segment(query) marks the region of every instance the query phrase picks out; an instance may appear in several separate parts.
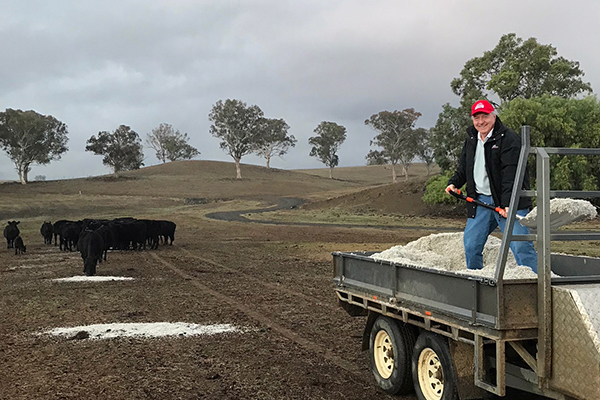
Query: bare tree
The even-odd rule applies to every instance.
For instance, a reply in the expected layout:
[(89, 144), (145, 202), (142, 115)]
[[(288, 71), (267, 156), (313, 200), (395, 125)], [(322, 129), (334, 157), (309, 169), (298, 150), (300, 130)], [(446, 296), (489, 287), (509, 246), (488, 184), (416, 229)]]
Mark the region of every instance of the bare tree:
[(287, 133), (289, 127), (283, 119), (267, 119), (263, 119), (261, 140), (255, 144), (255, 153), (260, 156), (266, 158), (266, 167), (270, 169), (270, 162), (271, 158), (276, 156), (281, 157), (287, 153), (291, 147), (294, 147), (297, 141), (293, 135), (288, 136)]
[(152, 130), (152, 132), (147, 135), (146, 144), (154, 150), (157, 158), (164, 163), (168, 161), (189, 160), (200, 154), (199, 150), (188, 144), (189, 139), (187, 133), (181, 134), (178, 130), (174, 130), (171, 124), (161, 123), (158, 127)]

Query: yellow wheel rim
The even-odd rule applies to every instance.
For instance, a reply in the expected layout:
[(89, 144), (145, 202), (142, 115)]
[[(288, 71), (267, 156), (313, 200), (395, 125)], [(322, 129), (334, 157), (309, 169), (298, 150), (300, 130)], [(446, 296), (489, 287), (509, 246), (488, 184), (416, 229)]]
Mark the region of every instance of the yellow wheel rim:
[(419, 354), (418, 367), (418, 373), (419, 385), (424, 396), (428, 400), (440, 400), (444, 391), (444, 378), (442, 365), (437, 354), (430, 348), (426, 348)]
[(383, 329), (377, 333), (374, 342), (374, 346), (373, 355), (376, 368), (380, 376), (384, 379), (388, 379), (392, 375), (394, 368), (394, 361), (393, 348), (390, 336)]

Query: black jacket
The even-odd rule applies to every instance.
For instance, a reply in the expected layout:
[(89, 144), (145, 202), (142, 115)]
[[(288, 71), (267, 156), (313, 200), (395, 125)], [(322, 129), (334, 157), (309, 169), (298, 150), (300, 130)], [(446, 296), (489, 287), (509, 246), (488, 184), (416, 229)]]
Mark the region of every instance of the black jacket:
[[(495, 205), (504, 208), (509, 206), (513, 186), (521, 147), (521, 139), (519, 135), (504, 125), (497, 116), (492, 135), (484, 145), (486, 170), (490, 183), (492, 195)], [(448, 183), (460, 188), (466, 183), (466, 189), (468, 197), (477, 198), (473, 173), (475, 152), (478, 138), (478, 133), (474, 126), (467, 128), (467, 136), (461, 154), (458, 167), (455, 173)], [(530, 198), (522, 197), (519, 202), (518, 209), (530, 209), (532, 204)], [(526, 170), (522, 189), (529, 190), (529, 180), (528, 171)], [(469, 202), (468, 217), (474, 217), (476, 205)]]

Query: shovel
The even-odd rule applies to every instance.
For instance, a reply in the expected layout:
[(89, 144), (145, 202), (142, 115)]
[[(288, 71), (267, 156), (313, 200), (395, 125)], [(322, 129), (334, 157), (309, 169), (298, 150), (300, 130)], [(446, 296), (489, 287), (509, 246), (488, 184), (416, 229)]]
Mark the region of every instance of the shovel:
[[(499, 212), (503, 210), (501, 207), (497, 207), (470, 197), (466, 196), (465, 195), (461, 193), (461, 191), (457, 189), (456, 191), (449, 190), (448, 193), (456, 198), (472, 203), (476, 204), (483, 207), (494, 211)], [(516, 216), (520, 221), (525, 217), (517, 215)]]
[[(586, 219), (591, 219), (595, 218), (597, 214), (594, 206), (590, 203), (584, 200), (564, 199), (552, 199), (550, 210), (550, 229), (555, 230), (560, 227), (574, 222)], [(492, 210), (498, 212), (503, 209), (480, 201), (464, 195), (458, 189), (456, 192), (452, 191), (447, 192), (456, 198), (473, 203)], [(515, 215), (522, 225), (531, 228), (537, 228), (537, 207), (525, 216)]]

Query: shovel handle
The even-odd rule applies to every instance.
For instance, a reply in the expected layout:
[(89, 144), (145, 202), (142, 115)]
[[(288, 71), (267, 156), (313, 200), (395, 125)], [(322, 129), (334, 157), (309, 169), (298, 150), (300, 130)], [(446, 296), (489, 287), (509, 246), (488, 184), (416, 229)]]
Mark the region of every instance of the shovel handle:
[(457, 198), (472, 203), (476, 204), (494, 211), (499, 212), (503, 209), (502, 208), (494, 206), (467, 196), (463, 195), (459, 189), (455, 190), (457, 191), (453, 191), (449, 190), (448, 193)]

